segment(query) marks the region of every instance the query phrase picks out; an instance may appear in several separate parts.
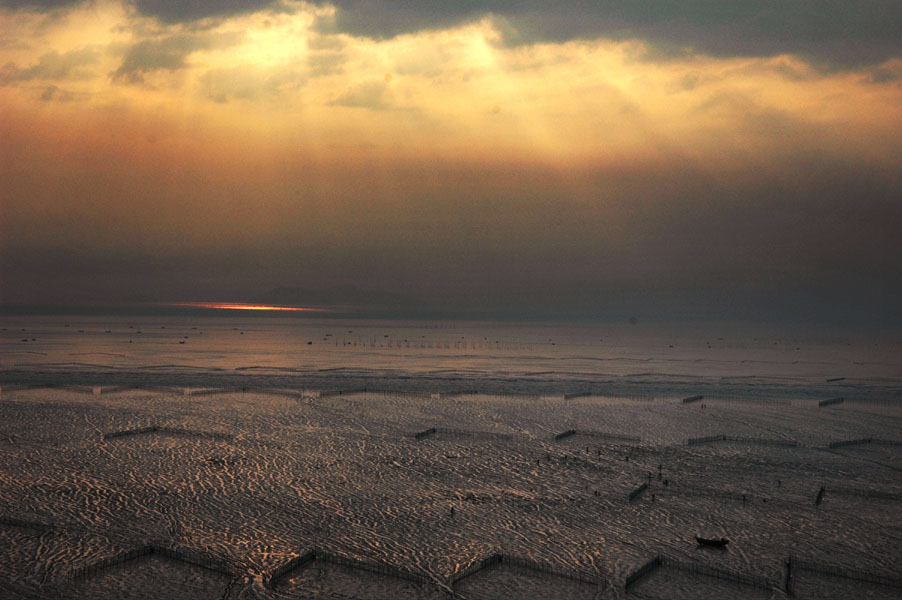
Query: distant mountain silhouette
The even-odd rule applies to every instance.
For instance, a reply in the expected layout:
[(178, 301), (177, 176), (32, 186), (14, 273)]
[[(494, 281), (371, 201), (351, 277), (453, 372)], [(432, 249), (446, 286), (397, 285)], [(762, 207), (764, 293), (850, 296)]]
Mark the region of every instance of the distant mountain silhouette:
[(364, 290), (352, 285), (342, 285), (323, 289), (310, 289), (295, 287), (280, 286), (273, 289), (258, 298), (258, 302), (270, 304), (308, 306), (341, 306), (367, 308), (398, 308), (410, 305), (410, 300), (398, 294), (376, 290)]

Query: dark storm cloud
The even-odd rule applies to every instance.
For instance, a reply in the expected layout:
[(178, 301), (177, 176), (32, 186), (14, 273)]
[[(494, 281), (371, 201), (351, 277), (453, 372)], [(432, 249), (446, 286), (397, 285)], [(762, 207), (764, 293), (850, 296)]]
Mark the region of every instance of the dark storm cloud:
[(902, 28), (902, 4), (893, 0), (803, 0), (792, 2), (757, 2), (746, 0), (710, 0), (625, 2), (609, 0), (567, 0), (559, 2), (532, 0), (497, 0), (414, 3), (403, 0), (337, 0), (333, 3), (339, 8), (336, 23), (337, 30), (372, 37), (389, 37), (418, 30), (441, 28), (493, 14), (508, 22), (510, 27), (505, 33), (507, 41), (513, 44), (604, 37), (644, 39), (656, 44), (665, 52), (679, 53), (685, 49), (724, 56), (798, 53), (841, 65), (877, 62), (902, 54), (899, 32)]
[[(879, 62), (902, 55), (902, 3), (895, 0), (809, 0), (756, 2), (751, 0), (650, 0), (635, 3), (611, 0), (562, 0), (554, 3), (541, 0), (443, 0), (432, 2), (411, 2), (407, 0), (335, 0), (316, 4), (331, 4), (338, 8), (334, 26), (337, 31), (363, 36), (381, 38), (457, 25), (491, 15), (497, 17), (508, 44), (521, 44), (602, 38), (649, 40), (656, 48), (656, 56), (694, 52), (723, 56), (767, 56), (785, 53), (800, 54), (826, 64), (846, 67)], [(275, 0), (135, 0), (134, 5), (140, 13), (170, 23), (188, 22), (209, 17), (223, 17), (282, 6)], [(0, 7), (45, 9), (81, 3), (62, 0), (1, 0)]]
[(144, 73), (156, 70), (177, 70), (185, 67), (187, 57), (195, 51), (226, 47), (239, 43), (243, 36), (239, 33), (228, 34), (178, 34), (158, 39), (143, 40), (129, 48), (120, 66), (112, 75), (113, 79), (134, 82), (142, 80)]
[(0, 8), (23, 9), (54, 9), (77, 4), (81, 4), (84, 0), (0, 0)]
[(273, 0), (135, 0), (134, 4), (142, 14), (156, 17), (166, 22), (180, 22), (191, 21), (209, 17), (224, 17), (236, 14), (248, 13), (279, 4)]

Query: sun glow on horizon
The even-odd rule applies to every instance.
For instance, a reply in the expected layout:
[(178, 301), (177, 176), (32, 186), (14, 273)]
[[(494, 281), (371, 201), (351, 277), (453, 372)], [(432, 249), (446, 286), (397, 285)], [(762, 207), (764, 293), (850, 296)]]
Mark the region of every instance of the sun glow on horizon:
[(325, 309), (305, 307), (296, 307), (242, 303), (216, 302), (183, 302), (181, 303), (172, 303), (171, 306), (177, 306), (223, 310), (271, 311), (292, 312), (329, 312)]

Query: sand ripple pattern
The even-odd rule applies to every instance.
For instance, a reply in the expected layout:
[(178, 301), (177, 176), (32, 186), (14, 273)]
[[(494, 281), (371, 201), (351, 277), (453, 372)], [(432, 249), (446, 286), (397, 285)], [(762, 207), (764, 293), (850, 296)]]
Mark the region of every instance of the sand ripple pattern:
[[(186, 394), (181, 390), (119, 390), (109, 396), (59, 388), (4, 391), (0, 401), (0, 520), (0, 587), (7, 598), (380, 598), (618, 597), (627, 574), (656, 554), (714, 566), (781, 584), (784, 560), (790, 552), (864, 571), (893, 574), (902, 548), (900, 453), (898, 444), (866, 444), (829, 448), (831, 441), (863, 439), (898, 440), (902, 411), (891, 406), (818, 409), (815, 403), (770, 403), (709, 400), (705, 404), (590, 397), (353, 393), (334, 395), (284, 390), (277, 394), (226, 391), (212, 380), (209, 394)], [(736, 584), (665, 567), (629, 589), (629, 596), (656, 598), (762, 597), (759, 590), (736, 590)], [(73, 570), (147, 545), (196, 550), (230, 566), (226, 575), (154, 553), (107, 568), (70, 586)], [(556, 569), (598, 574), (601, 587), (497, 564), (451, 585), (455, 574), (498, 551)], [(799, 578), (797, 597), (818, 597), (846, 589), (843, 579), (804, 572)], [(274, 588), (265, 583), (280, 566), (314, 548), (348, 562), (318, 560), (293, 572)], [(384, 565), (422, 578), (414, 582), (355, 568), (354, 564)], [(728, 551), (696, 547), (695, 534), (729, 537)], [(876, 584), (860, 584), (861, 597), (890, 597)], [(723, 443), (686, 445), (687, 438), (729, 436)], [(796, 446), (753, 443), (761, 439), (797, 441)], [(649, 488), (631, 503), (628, 494), (644, 482)], [(414, 433), (435, 427), (437, 434), (417, 439)], [(813, 502), (821, 485), (827, 490), (819, 507)], [(557, 440), (554, 436), (569, 429), (581, 433)]]

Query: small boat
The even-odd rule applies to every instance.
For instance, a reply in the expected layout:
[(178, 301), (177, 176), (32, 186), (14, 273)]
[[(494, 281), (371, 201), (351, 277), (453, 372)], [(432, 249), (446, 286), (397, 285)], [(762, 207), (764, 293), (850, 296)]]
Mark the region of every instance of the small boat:
[(696, 539), (699, 545), (717, 547), (722, 547), (726, 546), (730, 541), (722, 537), (718, 539), (710, 539), (697, 536), (696, 535)]

